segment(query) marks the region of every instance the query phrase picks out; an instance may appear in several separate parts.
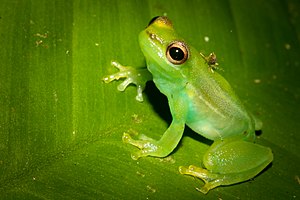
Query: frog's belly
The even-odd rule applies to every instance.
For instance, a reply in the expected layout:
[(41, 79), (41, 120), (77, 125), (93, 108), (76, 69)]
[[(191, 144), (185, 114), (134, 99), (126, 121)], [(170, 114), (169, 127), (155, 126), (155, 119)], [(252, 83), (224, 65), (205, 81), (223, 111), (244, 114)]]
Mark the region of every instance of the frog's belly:
[(246, 113), (243, 115), (233, 115), (221, 114), (216, 111), (212, 111), (212, 110), (205, 108), (198, 110), (192, 109), (192, 111), (189, 111), (186, 123), (191, 129), (203, 136), (209, 139), (213, 140), (222, 139), (233, 136), (238, 135), (245, 134), (245, 132), (251, 132), (251, 119)]
[(206, 121), (190, 122), (185, 123), (194, 131), (207, 138), (211, 140), (215, 140), (222, 139), (237, 135), (241, 135), (248, 131), (249, 127), (246, 123), (235, 123), (234, 121), (224, 122), (224, 121), (217, 124), (211, 123), (205, 120)]

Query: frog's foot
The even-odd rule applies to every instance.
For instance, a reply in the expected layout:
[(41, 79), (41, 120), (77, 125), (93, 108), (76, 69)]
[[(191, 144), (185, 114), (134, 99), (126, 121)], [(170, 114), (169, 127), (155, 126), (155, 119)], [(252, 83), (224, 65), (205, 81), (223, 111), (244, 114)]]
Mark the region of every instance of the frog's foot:
[(117, 89), (120, 91), (124, 91), (130, 83), (131, 84), (135, 84), (137, 87), (137, 93), (136, 100), (142, 102), (143, 100), (142, 92), (144, 89), (147, 81), (152, 79), (152, 75), (151, 74), (147, 69), (148, 68), (135, 68), (128, 66), (124, 66), (119, 63), (115, 61), (112, 61), (111, 64), (115, 67), (119, 69), (119, 72), (118, 72), (114, 74), (108, 75), (103, 78), (104, 83), (109, 83), (115, 80), (124, 79), (125, 77), (125, 79), (122, 83), (118, 85)]
[(144, 135), (142, 135), (140, 136), (140, 140), (136, 140), (131, 137), (128, 133), (124, 133), (122, 137), (123, 142), (126, 143), (130, 144), (139, 148), (140, 150), (137, 151), (133, 153), (132, 154), (131, 156), (133, 160), (136, 160), (140, 158), (141, 157), (150, 156), (165, 157), (163, 156), (162, 156), (160, 150), (161, 148), (157, 141)]
[(205, 194), (209, 192), (208, 191), (216, 187), (221, 185), (223, 181), (224, 177), (224, 175), (215, 174), (211, 173), (207, 170), (200, 167), (197, 167), (193, 165), (191, 165), (188, 167), (180, 166), (179, 168), (179, 172), (182, 174), (190, 175), (201, 179), (205, 182), (205, 184), (204, 186), (200, 188), (195, 188), (199, 191)]

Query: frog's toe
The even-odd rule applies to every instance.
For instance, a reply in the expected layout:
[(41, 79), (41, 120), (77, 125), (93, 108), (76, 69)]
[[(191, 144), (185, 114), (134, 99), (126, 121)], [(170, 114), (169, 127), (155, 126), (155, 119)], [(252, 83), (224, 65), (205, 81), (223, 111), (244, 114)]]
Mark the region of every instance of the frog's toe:
[(124, 143), (128, 143), (131, 144), (133, 140), (131, 136), (127, 133), (123, 133), (122, 140)]
[(138, 150), (140, 151), (133, 152), (131, 155), (131, 157), (133, 160), (137, 160), (142, 157), (143, 157), (142, 152), (142, 150)]
[(146, 142), (147, 144), (147, 141), (140, 140), (136, 140), (131, 137), (128, 133), (124, 133), (122, 137), (123, 142), (126, 143), (130, 144), (139, 148), (140, 149), (144, 148)]
[(144, 157), (148, 155), (144, 150), (139, 150), (137, 151), (136, 151), (132, 153), (131, 152), (131, 157), (133, 160), (137, 160), (142, 157)]
[(114, 74), (110, 75), (108, 75), (103, 77), (102, 79), (105, 83), (109, 83), (114, 80), (116, 79)]
[(142, 135), (142, 136), (140, 137), (145, 139), (136, 140), (131, 137), (128, 133), (124, 133), (122, 137), (123, 142), (126, 143), (130, 144), (139, 148), (141, 150), (139, 150), (135, 152), (131, 155), (132, 159), (136, 160), (141, 157), (145, 157), (150, 155), (157, 156), (157, 153), (160, 148), (156, 141), (155, 141), (152, 139)]
[(206, 170), (202, 168), (194, 166), (195, 165), (191, 165), (187, 167), (181, 166), (179, 167), (179, 171), (182, 175), (183, 174), (194, 176), (200, 178), (206, 183), (208, 182), (207, 177), (208, 179), (208, 173), (210, 173)]
[(207, 194), (210, 189), (205, 186), (204, 186), (200, 188), (196, 188), (196, 190), (202, 192), (203, 194)]
[(209, 192), (208, 191), (216, 187), (221, 185), (223, 182), (223, 176), (221, 175), (213, 174), (207, 170), (200, 167), (197, 167), (193, 165), (191, 165), (188, 167), (181, 166), (179, 167), (179, 171), (181, 174), (190, 175), (199, 178), (204, 181), (205, 185), (204, 186), (200, 188), (195, 188), (199, 191), (205, 194)]
[(128, 85), (132, 83), (132, 79), (128, 78), (126, 78), (122, 83), (118, 85), (117, 89), (120, 91), (124, 91), (127, 87)]
[(187, 174), (188, 170), (188, 168), (184, 166), (179, 166), (179, 170), (180, 174)]
[(127, 68), (118, 62), (116, 61), (111, 61), (111, 65), (117, 68), (121, 71), (123, 71)]
[(143, 102), (143, 97), (142, 93), (143, 91), (143, 87), (141, 85), (137, 85), (137, 91), (136, 100), (140, 102)]
[[(110, 75), (104, 76), (102, 80), (106, 83), (109, 83), (115, 80), (118, 80), (122, 78), (127, 78), (129, 73), (130, 73), (130, 70), (127, 69), (127, 67), (123, 66), (119, 63), (115, 61), (112, 61), (111, 64), (115, 67), (119, 69), (119, 72), (115, 73)], [(130, 84), (132, 82), (131, 80)], [(128, 82), (127, 86), (129, 84)], [(124, 85), (126, 84), (125, 82)]]
[(115, 80), (119, 80), (121, 78), (126, 78), (127, 76), (125, 72), (119, 72), (109, 75), (103, 77), (102, 79), (105, 83), (109, 83)]

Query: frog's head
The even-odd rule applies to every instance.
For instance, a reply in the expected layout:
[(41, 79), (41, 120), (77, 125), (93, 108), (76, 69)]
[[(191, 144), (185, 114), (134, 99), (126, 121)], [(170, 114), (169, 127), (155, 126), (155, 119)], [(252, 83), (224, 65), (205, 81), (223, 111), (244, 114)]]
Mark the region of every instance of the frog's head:
[(151, 20), (148, 25), (146, 29), (141, 32), (139, 36), (139, 42), (142, 50), (146, 58), (147, 62), (148, 68), (155, 77), (155, 73), (159, 73), (159, 75), (169, 76), (176, 77), (182, 76), (182, 69), (189, 65), (187, 64), (190, 52), (190, 51), (187, 45), (181, 37), (179, 37), (173, 28), (172, 22), (166, 17), (156, 17)]

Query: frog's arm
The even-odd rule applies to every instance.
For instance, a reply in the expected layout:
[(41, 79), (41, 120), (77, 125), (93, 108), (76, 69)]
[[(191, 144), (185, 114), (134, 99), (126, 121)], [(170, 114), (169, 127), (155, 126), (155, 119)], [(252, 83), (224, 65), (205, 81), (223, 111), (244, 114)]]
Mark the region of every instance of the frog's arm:
[(139, 140), (135, 140), (131, 138), (129, 134), (124, 133), (123, 138), (123, 142), (131, 144), (141, 149), (132, 154), (132, 158), (135, 160), (141, 157), (149, 156), (160, 157), (164, 157), (168, 155), (175, 149), (179, 142), (182, 137), (185, 125), (185, 121), (188, 110), (188, 106), (185, 100), (178, 97), (174, 94), (173, 98), (169, 100), (170, 107), (173, 119), (171, 124), (168, 128), (163, 135), (160, 140), (157, 141), (151, 138), (141, 135)]
[(136, 100), (142, 102), (143, 98), (142, 93), (145, 87), (147, 81), (152, 80), (152, 74), (148, 71), (146, 67), (142, 68), (136, 68), (129, 66), (124, 66), (119, 63), (115, 61), (112, 61), (111, 64), (120, 70), (120, 71), (114, 74), (108, 75), (103, 78), (103, 81), (106, 83), (112, 82), (113, 80), (117, 80), (122, 78), (126, 79), (117, 87), (119, 91), (124, 91), (128, 85), (132, 83), (136, 85), (137, 87), (137, 93)]

